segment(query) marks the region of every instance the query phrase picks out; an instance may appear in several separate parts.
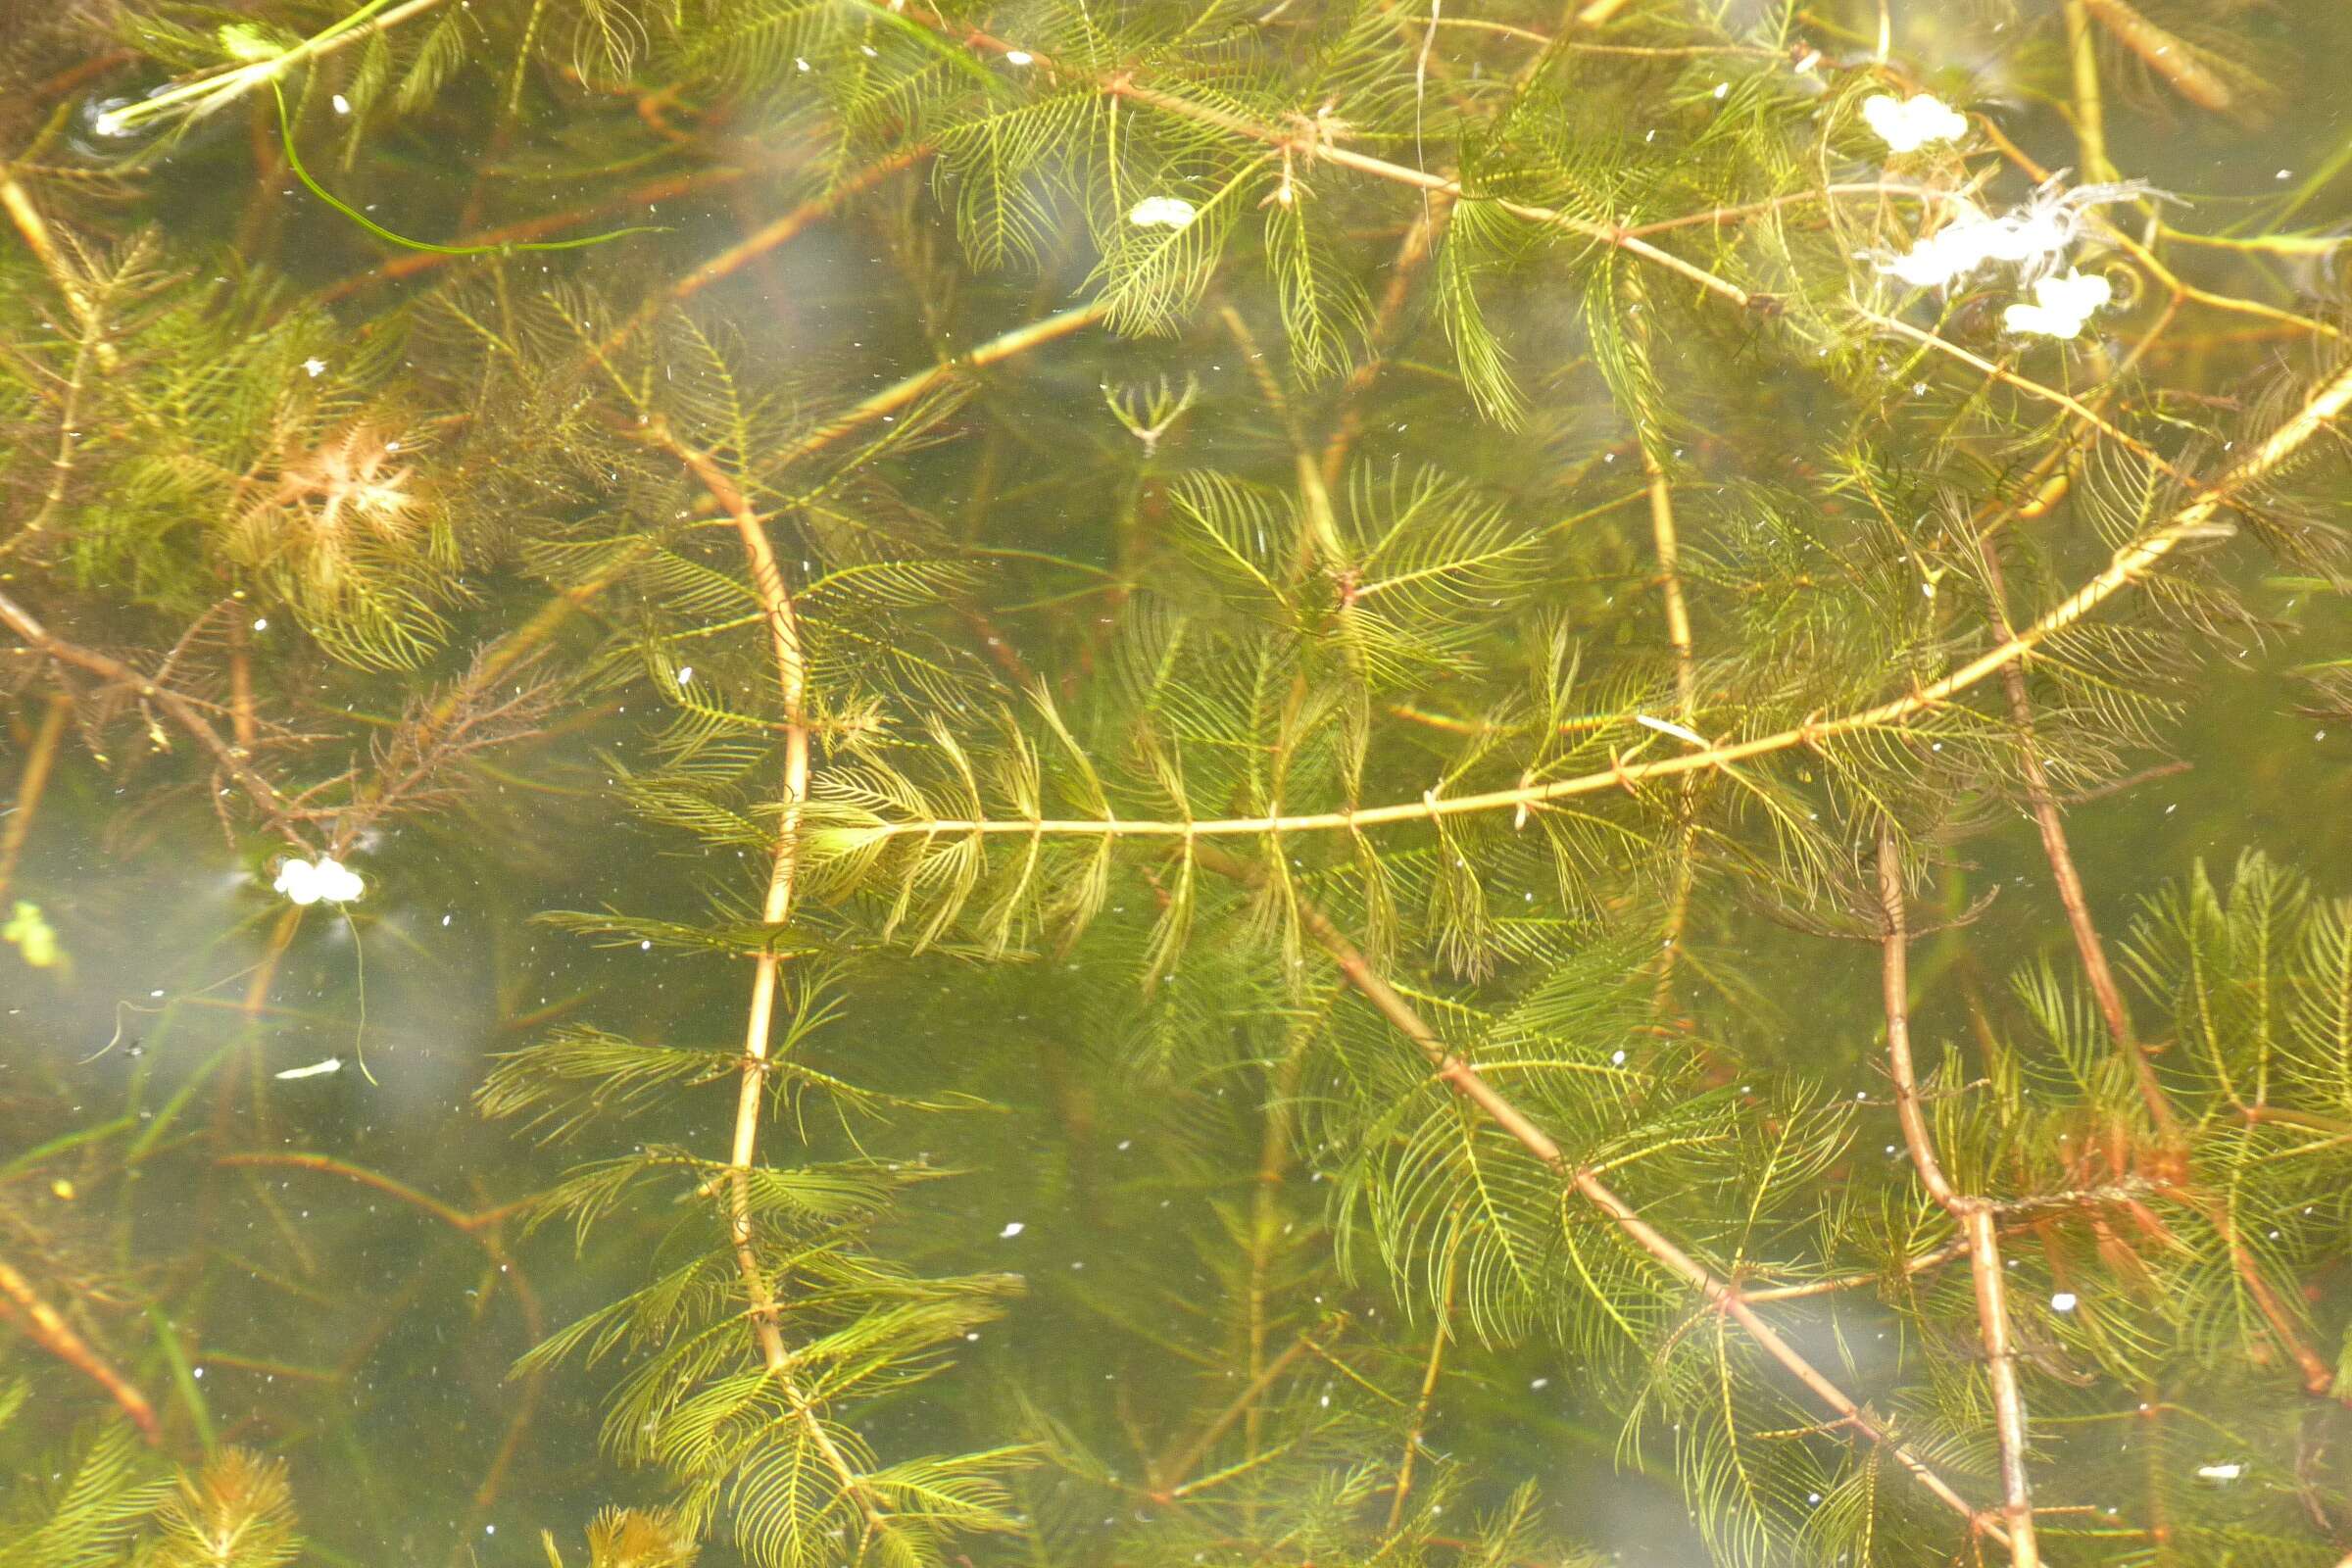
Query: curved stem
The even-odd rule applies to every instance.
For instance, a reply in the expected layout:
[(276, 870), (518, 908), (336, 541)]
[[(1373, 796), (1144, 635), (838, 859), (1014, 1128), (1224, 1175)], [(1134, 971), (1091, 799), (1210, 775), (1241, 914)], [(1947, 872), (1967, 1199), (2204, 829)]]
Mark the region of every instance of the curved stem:
[(2272, 472), (2352, 405), (2352, 366), (2328, 382), (2232, 472), (2181, 508), (2164, 524), (2116, 554), (2107, 566), (2027, 627), (1941, 677), (1905, 695), (1837, 718), (1817, 719), (1748, 740), (1701, 748), (1679, 756), (1545, 782), (1442, 798), (1432, 793), (1412, 802), (1313, 813), (1203, 819), (916, 819), (877, 824), (870, 836), (1050, 835), (1186, 839), (1347, 830), (1543, 806), (1553, 801), (1705, 771), (1847, 734), (1899, 726), (1994, 675), (2146, 577), (2183, 543), (2207, 535), (2229, 497)]

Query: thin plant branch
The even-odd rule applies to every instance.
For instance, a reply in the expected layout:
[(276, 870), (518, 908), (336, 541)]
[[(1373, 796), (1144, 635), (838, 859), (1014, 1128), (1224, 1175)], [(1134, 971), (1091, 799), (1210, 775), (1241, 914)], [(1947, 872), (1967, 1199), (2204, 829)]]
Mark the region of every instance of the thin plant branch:
[(1881, 825), (1878, 855), (1878, 880), (1883, 918), (1883, 992), (1890, 1072), (1895, 1089), (1897, 1112), (1908, 1154), (1930, 1197), (1957, 1221), (1967, 1244), (2000, 1451), (2002, 1505), (2012, 1562), (2019, 1568), (2038, 1568), (2040, 1560), (2027, 1461), (2028, 1420), (2018, 1376), (2003, 1269), (1996, 1230), (1997, 1207), (1984, 1198), (1959, 1193), (1940, 1164), (1923, 1108), (1910, 1041), (1907, 961), (1908, 938), (1900, 861), (1891, 827)]

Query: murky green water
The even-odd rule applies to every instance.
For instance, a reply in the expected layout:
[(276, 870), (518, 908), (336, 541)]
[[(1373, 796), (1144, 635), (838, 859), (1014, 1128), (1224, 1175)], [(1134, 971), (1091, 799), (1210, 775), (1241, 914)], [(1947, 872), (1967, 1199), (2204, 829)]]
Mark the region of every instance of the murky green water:
[[(24, 1563), (653, 1564), (1030, 1563), (2339, 1563), (2351, 1548), (2352, 925), (2343, 587), (2346, 124), (2329, 95), (2352, 26), (2335, 5), (1404, 7), (431, 0), (360, 8), (264, 1), (0, 17), (0, 1550)], [(235, 1554), (194, 1481), (178, 1534), (156, 1487), (238, 1449), (283, 1459), (302, 1555)], [(1891, 272), (1927, 235), (2005, 220), (2058, 241), (1922, 290)], [(1862, 105), (1931, 91), (1975, 117), (1958, 139), (1891, 152)], [(2018, 324), (2036, 273), (2104, 278), (2111, 298), (2063, 342)], [(669, 1509), (670, 1553), (581, 1533), (611, 1505)], [(1907, 1130), (1885, 978), (1902, 959), (1921, 1114)], [(2132, 1038), (2117, 1040), (2084, 946), (2110, 958)]]

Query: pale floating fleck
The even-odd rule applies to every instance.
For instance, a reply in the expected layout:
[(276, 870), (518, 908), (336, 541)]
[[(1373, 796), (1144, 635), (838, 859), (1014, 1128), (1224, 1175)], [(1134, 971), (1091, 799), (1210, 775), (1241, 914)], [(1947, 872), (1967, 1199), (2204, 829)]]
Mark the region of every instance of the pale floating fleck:
[(809, 64), (805, 58), (795, 57), (795, 64), (798, 71), (802, 73), (808, 73), (811, 69)]
[(1623, 1065), (1627, 1058), (1627, 1052), (1621, 1048), (1612, 1053), (1611, 1061), (1612, 1065)]
[(686, 685), (691, 681), (694, 671), (690, 664), (679, 668), (676, 675), (676, 683), (682, 687)]
[(269, 623), (267, 617), (257, 617), (252, 624), (252, 629), (257, 632), (266, 630)]
[(1704, 737), (1687, 726), (1674, 721), (1637, 712), (1633, 716), (1637, 722), (1648, 728), (1703, 748), (1709, 744)]
[(1540, 1391), (1547, 1387), (1550, 1381), (1548, 1377), (1539, 1377), (1532, 1380), (1529, 1386), (1532, 1391)]
[(333, 1074), (340, 1071), (343, 1065), (340, 1056), (329, 1056), (323, 1060), (304, 1066), (286, 1069), (272, 1075), (279, 1080), (297, 1080)]
[(1189, 225), (1197, 216), (1197, 210), (1193, 204), (1181, 198), (1169, 196), (1152, 196), (1139, 201), (1128, 213), (1128, 221), (1136, 227), (1163, 227), (1181, 229)]
[(2049, 1300), (2053, 1310), (2063, 1313), (2072, 1311), (2078, 1306), (2078, 1297), (2072, 1292), (2060, 1292), (2054, 1294)]
[(1009, 1239), (1019, 1236), (1025, 1229), (1025, 1223), (1017, 1221), (1013, 1221), (1005, 1224), (1000, 1233), (1000, 1239)]
[(1868, 126), (1896, 154), (1906, 154), (1933, 143), (1958, 140), (1968, 132), (1967, 119), (1931, 94), (1921, 94), (1902, 101), (1888, 94), (1875, 94), (1864, 101), (1861, 112)]
[(2002, 314), (2006, 329), (2023, 334), (2043, 335), (2058, 339), (2076, 339), (2094, 313), (2112, 301), (2113, 287), (2102, 273), (2085, 274), (2072, 269), (2062, 276), (2045, 276), (2034, 282), (2034, 303), (2011, 304)]
[(295, 905), (304, 906), (322, 902), (338, 906), (361, 899), (365, 891), (365, 881), (330, 856), (322, 856), (315, 862), (302, 858), (289, 858), (279, 868), (272, 887)]
[(312, 357), (303, 361), (301, 367), (311, 378), (316, 378), (324, 373), (327, 368), (326, 363), (316, 357)]
[(1730, 90), (1730, 84), (1728, 80), (1717, 84), (1712, 93), (1712, 97), (1718, 101), (1726, 99)]
[(1018, 67), (1031, 65), (1035, 58), (1029, 51), (1014, 49), (1006, 52), (1003, 57), (1006, 64)]
[(2194, 1473), (2198, 1480), (2210, 1483), (2228, 1483), (2234, 1482), (2241, 1478), (2246, 1468), (2244, 1462), (2229, 1462), (2200, 1465)]
[(334, 93), (330, 101), (335, 113), (339, 115), (347, 115), (351, 113), (351, 105), (347, 97), (340, 93)]

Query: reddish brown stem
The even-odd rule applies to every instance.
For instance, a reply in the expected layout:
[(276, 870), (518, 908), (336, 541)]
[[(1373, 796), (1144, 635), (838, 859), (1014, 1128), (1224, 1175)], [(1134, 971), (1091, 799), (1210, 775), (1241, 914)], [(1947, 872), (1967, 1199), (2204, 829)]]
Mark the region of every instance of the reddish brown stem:
[[(1878, 1446), (1940, 1502), (1997, 1541), (2007, 1542), (2007, 1529), (1969, 1504), (1924, 1458), (1842, 1391), (1758, 1314), (1737, 1288), (1720, 1278), (1648, 1223), (1592, 1169), (1572, 1162), (1553, 1139), (1446, 1046), (1410, 1004), (1372, 967), (1358, 949), (1318, 909), (1299, 904), (1299, 922), (1372, 1006), (1422, 1052), (1440, 1078), (1612, 1221), (1632, 1243), (1740, 1326), (1763, 1352), (1779, 1364), (1852, 1430)], [(1254, 869), (1246, 861), (1203, 844), (1191, 851), (1210, 870), (1248, 882), (1255, 879)]]
[(152, 1445), (161, 1441), (161, 1426), (154, 1409), (145, 1396), (101, 1354), (90, 1347), (64, 1317), (43, 1300), (28, 1281), (7, 1261), (0, 1262), (0, 1303), (5, 1315), (40, 1347), (99, 1385)]
[[(2021, 769), (2030, 806), (2085, 976), (2111, 1038), (2132, 1073), (2141, 1098), (2160, 1135), (2171, 1137), (2178, 1121), (2148, 1056), (2138, 1042), (2129, 1010), (2088, 909), (2083, 885), (2075, 864), (2058, 807), (2039, 755), (2033, 710), (2021, 662), (2012, 662), (2001, 670), (2006, 699), (2021, 739)], [(1990, 539), (1980, 539), (1980, 552), (1996, 613), (2005, 634), (2011, 629), (2005, 602), (2005, 585), (1997, 552)]]

